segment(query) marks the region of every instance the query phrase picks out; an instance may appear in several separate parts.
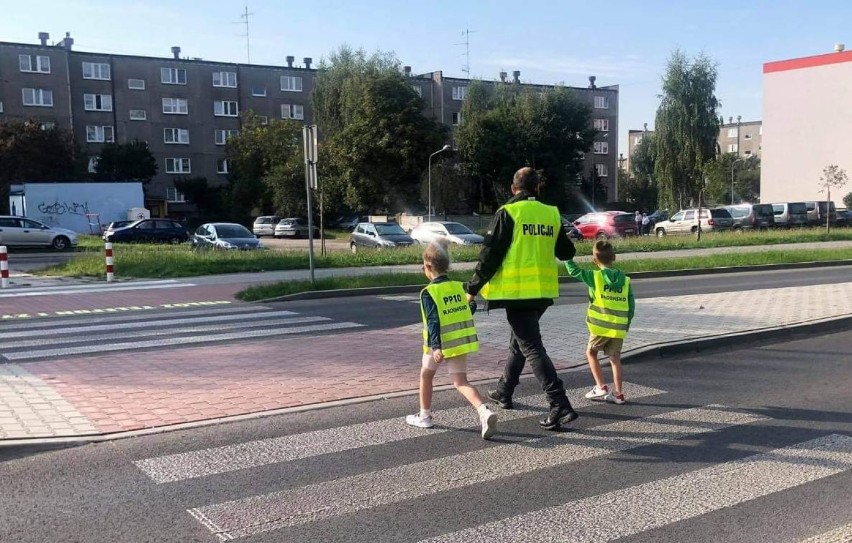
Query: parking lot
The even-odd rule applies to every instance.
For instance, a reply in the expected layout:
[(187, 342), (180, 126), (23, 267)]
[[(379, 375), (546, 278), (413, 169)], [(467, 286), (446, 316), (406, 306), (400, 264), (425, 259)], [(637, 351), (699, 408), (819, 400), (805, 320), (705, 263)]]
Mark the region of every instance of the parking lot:
[[(308, 250), (308, 238), (302, 238), (292, 239), (286, 238), (276, 239), (269, 236), (263, 236), (262, 241), (263, 245), (270, 249), (283, 250)], [(349, 251), (349, 236), (344, 236), (340, 234), (335, 234), (338, 236), (334, 239), (326, 239), (325, 242), (326, 251)], [(315, 252), (319, 252), (320, 248), (320, 239), (314, 239), (314, 248)]]

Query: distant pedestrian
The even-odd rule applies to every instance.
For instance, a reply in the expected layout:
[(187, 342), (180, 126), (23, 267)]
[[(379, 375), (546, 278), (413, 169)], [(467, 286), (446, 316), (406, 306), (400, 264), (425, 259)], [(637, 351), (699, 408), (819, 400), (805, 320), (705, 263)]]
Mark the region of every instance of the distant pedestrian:
[(642, 215), (639, 210), (635, 210), (634, 220), (636, 229), (635, 230), (637, 236), (641, 234), (642, 219)]
[(643, 213), (641, 223), (642, 226), (641, 230), (643, 235), (650, 235), (650, 229), (651, 225), (650, 224), (651, 220), (649, 216), (645, 213)]
[(462, 282), (451, 280), (446, 276), (451, 266), (447, 239), (437, 239), (427, 247), (423, 255), (423, 270), (430, 282), (420, 294), (423, 325), (423, 353), (420, 377), (420, 410), (418, 414), (406, 416), (406, 421), (409, 425), (430, 429), (433, 425), (431, 408), (433, 391), (433, 380), (439, 365), (446, 365), (455, 387), (476, 409), (479, 417), (483, 439), (488, 439), (496, 432), (497, 416), (488, 408), (479, 392), (468, 382), (466, 373), (467, 355), (480, 350), (473, 318), (476, 304), (469, 304)]
[[(586, 355), (596, 386), (584, 396), (589, 399), (603, 399), (608, 402), (618, 404), (626, 403), (623, 388), (621, 357), (623, 342), (635, 313), (635, 304), (631, 280), (621, 271), (611, 266), (615, 260), (615, 253), (611, 243), (602, 240), (596, 242), (593, 248), (593, 263), (597, 266), (598, 270), (583, 270), (571, 260), (566, 262), (567, 271), (572, 277), (582, 280), (589, 288), (589, 303), (586, 320), (590, 335)], [(613, 386), (611, 390), (603, 377), (598, 357), (599, 350), (610, 356), (613, 378)]]
[(538, 173), (526, 166), (515, 173), (510, 187), (513, 197), (497, 211), (489, 227), (473, 277), (468, 284), (468, 299), (472, 301), (476, 294), (481, 292), (490, 308), (504, 308), (511, 331), (509, 351), (503, 374), (494, 390), (488, 391), (488, 397), (504, 409), (513, 408), (512, 397), (525, 364), (529, 362), (549, 401), (550, 407), (548, 415), (539, 421), (540, 426), (548, 430), (556, 430), (578, 418), (567, 397), (565, 389), (543, 344), (539, 322), (546, 310), (559, 295), (558, 270), (553, 259), (568, 260), (574, 257), (575, 249), (564, 228), (557, 208), (537, 201), (540, 186)]

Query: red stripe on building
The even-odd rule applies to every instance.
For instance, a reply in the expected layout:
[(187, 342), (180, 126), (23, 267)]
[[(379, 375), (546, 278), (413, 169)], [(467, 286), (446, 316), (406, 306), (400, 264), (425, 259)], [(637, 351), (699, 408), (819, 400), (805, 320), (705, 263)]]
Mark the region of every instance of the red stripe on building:
[(852, 61), (852, 51), (845, 51), (843, 52), (837, 52), (814, 56), (764, 63), (763, 70), (763, 74), (785, 71), (815, 67), (835, 64)]

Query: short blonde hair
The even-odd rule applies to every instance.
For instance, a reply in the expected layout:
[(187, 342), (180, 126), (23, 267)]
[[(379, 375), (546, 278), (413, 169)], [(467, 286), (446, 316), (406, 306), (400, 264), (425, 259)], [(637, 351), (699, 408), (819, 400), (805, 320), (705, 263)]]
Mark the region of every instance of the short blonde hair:
[(593, 251), (593, 256), (598, 262), (606, 266), (612, 264), (615, 260), (615, 252), (611, 243), (604, 240), (599, 240), (594, 244)]
[(443, 274), (449, 271), (450, 265), (449, 242), (444, 238), (438, 238), (429, 243), (423, 254), (423, 259), (432, 269), (435, 273)]

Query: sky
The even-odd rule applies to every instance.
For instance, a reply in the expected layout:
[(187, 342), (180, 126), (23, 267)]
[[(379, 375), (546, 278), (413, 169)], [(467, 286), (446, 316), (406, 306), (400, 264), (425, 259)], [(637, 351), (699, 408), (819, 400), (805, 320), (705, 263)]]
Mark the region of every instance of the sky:
[[(744, 122), (762, 118), (762, 66), (765, 62), (832, 52), (835, 43), (852, 42), (849, 27), (852, 5), (848, 0), (750, 0), (746, 1), (646, 0), (575, 1), (564, 0), (431, 0), (418, 2), (397, 0), (40, 0), (34, 10), (17, 0), (0, 0), (0, 41), (36, 43), (39, 31), (50, 32), (51, 41), (58, 41), (70, 31), (75, 50), (169, 57), (172, 45), (181, 46), (183, 56), (245, 63), (250, 52), (251, 63), (285, 65), (285, 56), (312, 57), (315, 63), (342, 44), (371, 51), (392, 52), (416, 73), (443, 70), (445, 76), (464, 77), (467, 64), (471, 78), (496, 79), (500, 71), (521, 70), (521, 81), (585, 87), (591, 74), (596, 76), (598, 86), (620, 85), (619, 151), (626, 154), (627, 129), (652, 129), (666, 61), (677, 48), (691, 57), (703, 52), (718, 65), (717, 93), (724, 118), (741, 116)], [(250, 47), (248, 52), (242, 15), (248, 6)]]

